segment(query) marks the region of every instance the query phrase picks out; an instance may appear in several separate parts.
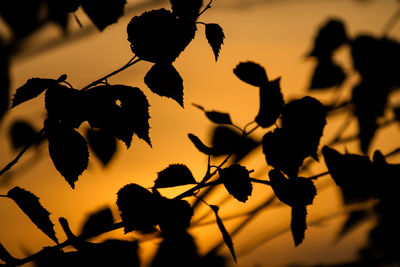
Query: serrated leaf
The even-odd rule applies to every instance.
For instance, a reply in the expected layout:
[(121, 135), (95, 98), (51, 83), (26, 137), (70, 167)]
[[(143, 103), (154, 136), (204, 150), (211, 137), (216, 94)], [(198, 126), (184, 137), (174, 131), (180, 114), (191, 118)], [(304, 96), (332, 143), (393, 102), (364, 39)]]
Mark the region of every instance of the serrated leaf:
[(292, 235), (294, 240), (295, 246), (297, 246), (303, 242), (305, 235), (305, 230), (307, 229), (306, 220), (307, 211), (305, 206), (294, 206), (296, 207), (292, 207), (291, 215), (291, 227)]
[(49, 216), (50, 214), (41, 204), (38, 197), (32, 193), (17, 186), (8, 191), (7, 196), (12, 199), (29, 218), (38, 228), (55, 242), (58, 243), (58, 240), (55, 234), (54, 225), (51, 221)]
[(74, 190), (75, 183), (80, 175), (87, 169), (89, 156), (88, 147), (85, 139), (76, 131), (74, 129), (54, 121), (46, 120), (45, 125), (45, 129), (49, 144), (49, 154), (55, 167), (70, 185)]
[(87, 129), (86, 136), (89, 146), (104, 166), (108, 164), (115, 154), (117, 150), (117, 145), (115, 137), (111, 133), (104, 130), (94, 129)]
[(314, 45), (312, 50), (308, 55), (319, 58), (326, 58), (331, 56), (334, 50), (335, 50), (340, 46), (347, 41), (346, 30), (344, 24), (341, 20), (335, 19), (330, 19), (322, 25), (319, 29), (314, 41)]
[(154, 188), (162, 188), (171, 187), (190, 184), (195, 184), (196, 182), (190, 170), (187, 166), (180, 164), (171, 164), (166, 168), (158, 173), (158, 176), (154, 184)]
[(105, 207), (98, 210), (90, 214), (89, 215), (86, 219), (82, 226), (81, 230), (80, 235), (85, 237), (88, 238), (95, 236), (102, 230), (104, 230), (105, 227), (114, 223), (114, 220), (112, 212), (110, 208), (109, 207)]
[(150, 117), (149, 112), (149, 104), (146, 97), (139, 88), (122, 85), (101, 85), (85, 91), (86, 97), (88, 120), (91, 126), (108, 132), (125, 143), (129, 149), (134, 132), (140, 138), (147, 142), (151, 146), (149, 131), (150, 127), (148, 121)]
[(260, 87), (260, 106), (259, 111), (255, 119), (255, 120), (261, 127), (265, 128), (270, 126), (274, 124), (280, 115), (283, 109), (284, 105), (283, 94), (282, 96), (280, 85), (280, 78), (275, 79), (275, 80), (268, 82), (264, 85)]
[(183, 81), (181, 77), (177, 71), (172, 64), (165, 64), (160, 63), (152, 65), (152, 67), (147, 73), (144, 79), (144, 81), (149, 88), (150, 88), (152, 92), (160, 96), (163, 96), (174, 99), (179, 105), (184, 106), (183, 99)]
[(355, 154), (342, 154), (331, 148), (325, 146), (322, 150), (326, 165), (334, 181), (341, 189), (345, 204), (355, 203), (367, 200), (371, 198), (375, 189), (374, 180), (373, 176), (374, 172), (372, 164), (368, 157)]
[(182, 21), (178, 20), (175, 14), (165, 9), (159, 9), (145, 12), (139, 16), (133, 17), (127, 26), (128, 40), (131, 44), (131, 49), (133, 53), (143, 60), (156, 63), (170, 63), (174, 61), (187, 46), (194, 37), (197, 29), (194, 22), (190, 23), (186, 21)]
[(245, 167), (238, 164), (234, 164), (226, 168), (220, 169), (219, 172), (220, 177), (224, 185), (227, 190), (233, 197), (242, 202), (246, 202), (249, 196), (251, 196), (252, 190), (252, 186), (249, 175), (249, 171)]
[(219, 60), (218, 59), (221, 47), (224, 42), (225, 35), (221, 26), (217, 24), (213, 23), (209, 23), (205, 25), (205, 34), (208, 41), (213, 51), (215, 57), (215, 61)]
[(86, 100), (84, 97), (84, 92), (62, 85), (58, 84), (54, 84), (48, 88), (45, 94), (45, 107), (47, 111), (47, 116), (53, 120), (57, 120), (62, 122), (63, 124), (68, 125), (74, 128), (78, 128), (81, 124), (81, 123), (87, 119), (86, 108)]
[(216, 217), (216, 221), (219, 228), (221, 232), (225, 243), (229, 249), (233, 258), (235, 262), (237, 261), (234, 249), (232, 240), (230, 236), (223, 223), (218, 214), (219, 207), (217, 206), (212, 205), (209, 207), (211, 207)]
[(151, 192), (144, 188), (136, 184), (132, 184), (126, 185), (118, 191), (117, 196), (118, 196), (117, 203), (118, 209), (120, 210), (125, 232), (126, 233), (136, 230), (146, 232), (153, 231), (154, 227), (158, 222), (158, 200)]
[(57, 83), (57, 81), (53, 79), (31, 78), (23, 85), (21, 87), (17, 88), (13, 98), (11, 107), (13, 108), (14, 107), (20, 104), (30, 100), (38, 96), (43, 92), (49, 87)]
[(241, 80), (245, 82), (254, 86), (260, 87), (268, 83), (268, 78), (265, 69), (260, 65), (256, 63), (249, 61), (247, 62), (242, 62), (237, 65), (233, 71), (236, 76)]
[(12, 125), (10, 126), (9, 133), (11, 140), (11, 142), (13, 149), (17, 150), (18, 149), (34, 142), (38, 145), (43, 139), (34, 140), (37, 138), (37, 132), (29, 122), (22, 120), (15, 120), (17, 121), (13, 121)]
[(126, 0), (80, 0), (82, 8), (96, 26), (101, 31), (111, 24), (115, 23), (123, 14)]
[(319, 60), (317, 65), (314, 70), (312, 77), (310, 86), (310, 90), (323, 89), (331, 88), (335, 86), (338, 87), (345, 81), (346, 75), (343, 70), (339, 65), (332, 61), (329, 57), (328, 59), (323, 59)]

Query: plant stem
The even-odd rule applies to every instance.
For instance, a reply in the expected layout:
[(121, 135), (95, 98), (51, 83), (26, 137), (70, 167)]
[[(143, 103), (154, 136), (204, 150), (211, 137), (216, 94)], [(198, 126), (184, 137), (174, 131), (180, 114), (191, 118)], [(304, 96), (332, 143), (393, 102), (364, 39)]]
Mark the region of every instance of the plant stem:
[(270, 181), (257, 179), (255, 178), (250, 178), (250, 181), (253, 182), (267, 185), (271, 185)]
[(118, 69), (93, 82), (81, 89), (83, 91), (87, 90), (88, 89), (93, 86), (94, 86), (111, 77), (132, 66), (133, 65), (141, 61), (141, 59), (136, 59), (135, 61), (136, 56), (135, 56), (127, 62), (125, 65)]
[(0, 195), (0, 197), (8, 198), (8, 196), (6, 195)]
[(205, 11), (209, 9), (210, 7), (211, 9), (211, 5), (213, 1), (214, 0), (210, 0), (210, 1), (204, 9), (199, 13), (199, 18), (204, 12), (205, 14)]
[(36, 138), (43, 134), (44, 132), (44, 128), (42, 128), (38, 133), (36, 137), (21, 150), (18, 155), (1, 170), (0, 171), (0, 176), (4, 174), (6, 172), (17, 163), (22, 156), (35, 142)]

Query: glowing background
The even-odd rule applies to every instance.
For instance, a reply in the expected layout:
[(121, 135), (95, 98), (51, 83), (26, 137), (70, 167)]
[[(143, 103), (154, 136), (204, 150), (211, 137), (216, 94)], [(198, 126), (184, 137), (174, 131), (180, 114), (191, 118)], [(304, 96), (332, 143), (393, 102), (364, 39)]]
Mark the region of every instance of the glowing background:
[[(187, 137), (187, 133), (194, 133), (205, 141), (211, 124), (191, 103), (198, 103), (209, 109), (229, 112), (235, 124), (242, 126), (253, 119), (258, 110), (258, 90), (238, 80), (231, 71), (239, 62), (249, 60), (257, 62), (265, 67), (270, 78), (282, 77), (281, 83), (282, 91), (286, 99), (305, 94), (314, 62), (303, 57), (310, 48), (317, 29), (330, 16), (339, 17), (347, 23), (347, 29), (350, 37), (363, 32), (378, 34), (399, 3), (393, 0), (365, 1), (329, 1), (217, 0), (211, 8), (199, 21), (219, 23), (223, 27), (226, 37), (218, 63), (214, 62), (213, 54), (204, 36), (204, 27), (200, 25), (195, 39), (180, 56), (174, 64), (184, 80), (185, 92), (185, 109), (181, 108), (173, 101), (153, 95), (143, 82), (143, 77), (151, 65), (147, 63), (141, 63), (108, 80), (114, 84), (125, 84), (139, 87), (144, 91), (150, 103), (152, 149), (135, 137), (131, 149), (127, 150), (120, 142), (117, 156), (106, 169), (102, 169), (96, 158), (91, 158), (89, 169), (80, 177), (73, 191), (55, 169), (46, 152), (37, 166), (6, 187), (0, 188), (0, 193), (4, 194), (12, 187), (17, 185), (35, 193), (50, 212), (60, 241), (65, 238), (57, 220), (61, 216), (69, 219), (72, 230), (78, 231), (81, 223), (89, 212), (106, 205), (115, 207), (116, 193), (123, 185), (134, 182), (146, 187), (151, 186), (156, 177), (156, 173), (172, 163), (182, 163), (187, 165), (198, 180), (204, 175), (207, 157), (197, 151)], [(374, 223), (368, 222), (339, 242), (335, 243), (336, 234), (346, 215), (336, 216), (319, 224), (309, 226), (305, 241), (298, 248), (294, 248), (292, 238), (288, 231), (246, 254), (259, 241), (289, 228), (289, 207), (264, 211), (240, 234), (233, 239), (241, 266), (277, 266), (295, 262), (315, 263), (347, 260), (356, 256), (357, 250), (365, 241), (365, 233)], [(66, 45), (59, 45), (42, 53), (22, 54), (13, 61), (11, 66), (12, 88), (16, 88), (32, 77), (56, 78), (65, 72), (71, 84), (79, 88), (125, 64), (132, 56), (126, 36), (126, 26), (132, 16), (142, 13), (142, 9), (127, 15), (101, 33), (89, 34)], [(44, 236), (11, 201), (0, 199), (0, 242), (16, 256), (24, 256), (24, 252), (35, 252), (43, 246), (52, 245), (51, 240)], [(2, 167), (15, 156), (7, 142), (6, 126), (15, 118), (35, 119), (37, 129), (41, 129), (44, 113), (42, 96), (11, 111), (2, 124), (0, 162)], [(341, 206), (336, 187), (332, 186), (320, 191), (309, 211), (308, 221), (341, 211)], [(260, 202), (272, 193), (268, 187), (256, 186), (249, 203), (243, 204), (233, 200), (221, 208), (221, 216), (235, 214)], [(202, 252), (222, 239), (215, 224), (193, 229)], [(398, 139), (391, 136), (398, 131), (395, 126), (380, 134), (373, 145), (386, 152), (400, 143)], [(247, 169), (255, 169), (256, 173), (266, 170), (264, 157), (259, 149), (246, 162)], [(52, 27), (37, 37), (38, 42), (58, 35)], [(350, 67), (346, 49), (342, 49), (337, 57), (345, 66)], [(86, 28), (91, 26), (84, 14), (79, 11), (78, 15)], [(391, 30), (391, 37), (400, 37), (400, 24)], [(166, 0), (160, 4), (150, 5), (142, 8), (170, 7)], [(224, 198), (225, 192), (208, 200), (213, 204)], [(317, 186), (332, 184), (330, 178), (323, 177)], [(323, 93), (313, 95), (322, 99), (329, 99), (333, 94)], [(236, 220), (225, 221), (228, 230), (236, 224)], [(145, 255), (152, 253), (144, 248), (154, 246), (146, 243), (141, 252)], [(337, 125), (334, 121), (325, 131), (326, 135)], [(322, 160), (315, 173), (325, 170)], [(265, 131), (257, 131), (255, 136), (261, 137)], [(33, 43), (29, 51), (34, 51), (37, 44)], [(78, 32), (77, 25), (73, 22), (72, 29)], [(351, 152), (356, 147), (347, 145)], [(27, 153), (23, 159), (33, 156)], [(122, 236), (122, 230), (114, 232)], [(221, 252), (229, 253), (224, 247)], [(265, 174), (257, 178), (267, 178)], [(166, 193), (177, 194), (171, 190)]]

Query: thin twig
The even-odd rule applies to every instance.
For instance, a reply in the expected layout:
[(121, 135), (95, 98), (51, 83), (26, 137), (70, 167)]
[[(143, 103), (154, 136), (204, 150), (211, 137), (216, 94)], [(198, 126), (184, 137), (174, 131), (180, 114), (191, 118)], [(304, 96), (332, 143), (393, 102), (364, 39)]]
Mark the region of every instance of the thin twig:
[(210, 0), (210, 1), (204, 9), (199, 13), (199, 18), (204, 12), (205, 14), (205, 11), (211, 8), (211, 5), (213, 1), (214, 0)]

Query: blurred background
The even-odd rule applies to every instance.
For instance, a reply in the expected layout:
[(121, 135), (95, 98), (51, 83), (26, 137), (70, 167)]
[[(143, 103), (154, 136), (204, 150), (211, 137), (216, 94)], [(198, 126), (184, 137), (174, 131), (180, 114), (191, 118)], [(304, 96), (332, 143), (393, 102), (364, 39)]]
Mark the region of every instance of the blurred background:
[[(116, 157), (105, 167), (91, 154), (88, 170), (81, 175), (73, 191), (53, 165), (44, 143), (41, 148), (29, 150), (9, 172), (1, 177), (0, 195), (16, 185), (35, 193), (50, 212), (59, 240), (66, 238), (57, 221), (59, 217), (68, 218), (72, 230), (78, 232), (88, 213), (109, 205), (118, 219), (119, 214), (115, 204), (117, 191), (127, 183), (137, 183), (145, 187), (151, 187), (159, 172), (172, 163), (182, 163), (189, 167), (197, 180), (201, 179), (206, 171), (207, 157), (196, 149), (187, 137), (187, 133), (193, 133), (210, 145), (210, 131), (215, 126), (192, 103), (203, 105), (206, 109), (230, 113), (233, 122), (242, 127), (253, 120), (258, 111), (258, 89), (242, 82), (233, 73), (233, 68), (240, 62), (251, 60), (264, 66), (270, 79), (281, 77), (282, 93), (287, 100), (309, 94), (323, 101), (346, 97), (346, 89), (339, 95), (332, 91), (317, 92), (308, 90), (315, 61), (304, 56), (311, 50), (318, 28), (331, 17), (343, 20), (350, 38), (362, 33), (379, 36), (399, 5), (399, 1), (391, 0), (215, 0), (211, 9), (201, 16), (200, 21), (221, 24), (226, 37), (217, 63), (205, 37), (203, 25), (198, 25), (196, 37), (174, 63), (184, 82), (184, 110), (174, 101), (153, 94), (144, 83), (143, 79), (151, 64), (143, 61), (107, 80), (113, 84), (123, 84), (138, 87), (144, 91), (150, 103), (150, 136), (153, 148), (135, 136), (129, 150), (119, 141)], [(316, 180), (318, 194), (313, 205), (308, 208), (308, 228), (304, 242), (298, 247), (294, 246), (290, 230), (290, 207), (275, 205), (258, 213), (245, 228), (233, 236), (239, 266), (287, 266), (294, 263), (308, 266), (321, 263), (337, 263), (350, 261), (358, 256), (359, 249), (367, 243), (368, 233), (375, 223), (373, 218), (364, 221), (342, 238), (337, 238), (352, 207), (343, 206), (340, 192), (328, 175)], [(11, 94), (29, 78), (36, 77), (57, 79), (61, 74), (67, 74), (69, 82), (76, 88), (80, 88), (124, 65), (132, 56), (126, 32), (126, 26), (132, 17), (150, 9), (171, 8), (168, 0), (127, 0), (124, 16), (100, 33), (80, 8), (76, 13), (83, 27), (71, 18), (65, 33), (56, 24), (49, 24), (25, 40), (23, 45), (10, 59), (10, 82)], [(53, 243), (33, 225), (14, 203), (6, 199), (0, 199), (0, 241), (15, 257), (23, 257)], [(4, 166), (18, 154), (9, 143), (9, 126), (17, 119), (29, 120), (37, 130), (42, 129), (45, 116), (43, 95), (8, 111), (0, 125), (0, 166)], [(256, 185), (248, 203), (240, 203), (229, 196), (222, 187), (207, 198), (207, 203), (220, 205), (220, 215), (230, 232), (244, 219), (241, 215), (268, 199), (273, 193), (268, 186)], [(208, 216), (190, 229), (198, 244), (200, 252), (206, 252), (220, 243), (222, 238), (212, 216)], [(399, 146), (398, 125), (391, 125), (378, 133), (373, 141), (371, 151), (378, 148), (385, 154)], [(252, 177), (266, 180), (269, 168), (259, 146), (242, 161), (252, 171)], [(328, 140), (340, 125), (343, 118), (339, 115), (328, 121), (321, 144)], [(348, 72), (352, 69), (348, 47), (343, 47), (334, 56)], [(159, 240), (141, 242), (140, 253), (145, 260), (151, 257)], [(336, 146), (339, 151), (360, 152), (356, 141)], [(323, 159), (304, 174), (310, 176), (326, 171)], [(136, 238), (135, 234), (124, 235), (121, 229), (100, 237), (99, 240), (112, 236), (130, 239)], [(390, 30), (388, 37), (400, 40), (400, 22)], [(165, 195), (174, 196), (190, 187), (183, 187), (160, 191)], [(0, 18), (0, 33), (7, 39), (11, 35), (5, 23)], [(266, 130), (257, 130), (252, 137), (257, 140), (261, 139)], [(201, 218), (208, 208), (202, 206), (193, 219)], [(343, 86), (351, 86), (357, 77), (352, 76)], [(357, 128), (353, 121), (348, 130), (349, 135)], [(222, 245), (220, 251), (230, 257), (228, 250)], [(224, 158), (216, 158), (216, 164)]]

